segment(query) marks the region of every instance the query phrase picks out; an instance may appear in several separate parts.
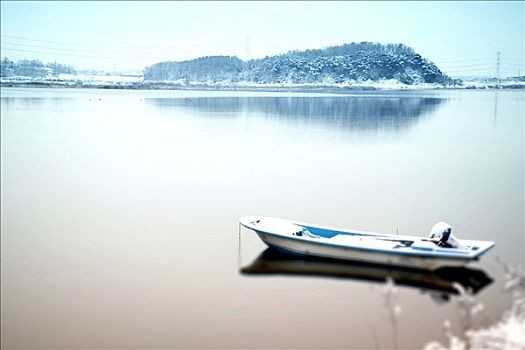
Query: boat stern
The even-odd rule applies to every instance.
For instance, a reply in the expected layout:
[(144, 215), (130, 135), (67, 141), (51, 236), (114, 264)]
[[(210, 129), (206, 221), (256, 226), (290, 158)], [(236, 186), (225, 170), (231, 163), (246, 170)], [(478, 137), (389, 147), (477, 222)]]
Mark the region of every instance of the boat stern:
[(472, 258), (476, 260), (484, 254), (495, 246), (495, 243), (491, 241), (477, 241), (476, 249), (474, 250), (472, 254)]

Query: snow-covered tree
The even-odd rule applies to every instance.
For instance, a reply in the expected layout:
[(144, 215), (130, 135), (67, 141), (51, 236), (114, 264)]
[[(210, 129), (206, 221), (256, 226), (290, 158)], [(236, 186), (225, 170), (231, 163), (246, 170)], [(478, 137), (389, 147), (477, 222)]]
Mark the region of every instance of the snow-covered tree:
[(401, 44), (383, 44), (368, 42), (362, 42), (330, 47), (322, 49), (299, 51), (291, 51), (287, 53), (244, 62), (236, 57), (224, 56), (205, 57), (183, 62), (161, 62), (145, 69), (145, 80), (165, 80), (189, 82), (200, 82), (204, 83), (221, 81), (230, 82), (243, 81), (266, 84), (277, 83), (291, 83), (296, 84), (315, 83), (319, 84), (330, 83), (341, 83), (358, 81), (395, 79), (405, 84), (424, 83), (433, 83), (448, 84), (452, 81), (438, 69), (435, 64), (423, 58), (411, 48)]

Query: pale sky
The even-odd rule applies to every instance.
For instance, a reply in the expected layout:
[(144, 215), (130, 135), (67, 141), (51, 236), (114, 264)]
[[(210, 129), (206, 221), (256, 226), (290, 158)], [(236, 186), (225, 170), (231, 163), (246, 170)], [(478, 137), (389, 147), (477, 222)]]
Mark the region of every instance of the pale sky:
[(524, 74), (525, 9), (524, 2), (316, 2), (140, 2), (133, 1), (99, 2), (19, 2), (1, 1), (1, 56), (16, 60), (24, 58), (70, 64), (81, 69), (128, 70), (133, 69), (140, 70), (147, 66), (160, 61), (189, 59), (207, 55), (235, 55), (243, 59), (262, 57), (297, 49), (318, 48), (352, 42), (369, 41), (384, 43), (404, 43), (435, 63), (449, 75), (494, 75), (496, 68), (496, 52), (501, 52), (501, 76)]

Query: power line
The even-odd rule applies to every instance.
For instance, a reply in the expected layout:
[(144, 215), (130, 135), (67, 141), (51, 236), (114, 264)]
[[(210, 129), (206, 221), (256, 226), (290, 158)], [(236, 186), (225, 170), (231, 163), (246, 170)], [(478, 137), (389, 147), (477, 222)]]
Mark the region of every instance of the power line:
[[(150, 52), (116, 51), (104, 51), (96, 50), (98, 53), (104, 54), (129, 55), (129, 54), (136, 55), (151, 55), (174, 54), (188, 54), (193, 53), (198, 54), (206, 51), (178, 51)], [(61, 48), (48, 46), (36, 45), (29, 45), (9, 42), (3, 43), (8, 45), (25, 48), (33, 48), (51, 50), (57, 51), (74, 52), (82, 52), (93, 53), (95, 50), (93, 49), (89, 49), (65, 48)]]
[[(490, 59), (478, 59), (466, 60), (450, 61), (446, 62), (442, 61), (433, 61), (433, 63), (437, 64), (441, 67), (465, 67), (469, 66), (488, 65), (494, 65), (494, 58)], [(520, 65), (525, 64), (525, 59), (516, 59), (506, 58), (500, 57), (500, 62), (505, 63), (509, 65)]]
[(489, 73), (493, 70), (489, 69), (475, 69), (471, 70), (467, 70), (451, 71), (445, 71), (445, 73), (450, 74), (458, 74), (466, 72), (485, 72)]
[[(443, 69), (443, 71), (448, 72), (457, 72), (476, 71), (483, 71), (490, 72), (490, 71), (494, 72), (494, 65), (490, 66), (492, 67), (481, 68), (483, 67), (468, 69)], [(504, 66), (500, 65), (500, 71), (509, 71), (514, 70), (516, 69), (512, 67)]]
[(513, 65), (503, 64), (503, 66), (509, 69), (521, 69), (525, 68), (525, 65)]
[(448, 66), (461, 66), (472, 65), (489, 64), (489, 63), (492, 64), (493, 62), (493, 60), (486, 60), (482, 61), (469, 62), (461, 63), (445, 64), (441, 64), (439, 65)]
[(509, 61), (503, 58), (502, 57), (501, 62), (506, 64), (508, 65), (521, 66), (525, 64), (525, 61), (523, 61), (520, 63)]
[[(446, 69), (444, 70), (450, 71), (454, 71), (473, 70), (491, 70), (494, 72), (495, 65), (493, 64), (491, 66), (483, 67), (464, 68), (462, 69)], [(513, 67), (508, 66), (500, 64), (500, 68), (501, 70), (505, 69), (512, 69)]]
[[(5, 47), (4, 49), (11, 51), (22, 52), (45, 55), (67, 56), (70, 57), (95, 58), (108, 59), (114, 60), (117, 59), (122, 59), (122, 56), (113, 56), (91, 55), (68, 53), (64, 53), (50, 52), (29, 50), (14, 48)], [(490, 71), (491, 67), (493, 67), (493, 64), (490, 65), (474, 66), (463, 68), (454, 67), (450, 68), (440, 68), (449, 74), (452, 74), (464, 72), (485, 72)], [(126, 56), (125, 59), (142, 60), (162, 60), (162, 54), (158, 56)], [(505, 70), (511, 70), (515, 68), (513, 68), (506, 64), (500, 66)]]
[(443, 61), (432, 61), (435, 63), (441, 63), (439, 64), (446, 63), (453, 63), (468, 62), (485, 61), (492, 61), (492, 58), (479, 58), (475, 59), (465, 59), (461, 60)]
[[(66, 45), (80, 46), (91, 47), (98, 47), (121, 48), (126, 48), (137, 49), (141, 48), (146, 49), (157, 49), (180, 48), (185, 48), (188, 46), (130, 46), (112, 45), (94, 44), (90, 44), (74, 42), (67, 42), (59, 41), (45, 40), (23, 37), (7, 35), (1, 35), (1, 37), (5, 38), (25, 41), (36, 42), (48, 43)], [(190, 45), (193, 47), (206, 47), (229, 46), (234, 46), (232, 45), (240, 46), (241, 44), (237, 42), (233, 43), (223, 43), (200, 45)]]
[[(115, 59), (119, 57), (115, 57), (88, 55), (75, 54), (61, 53), (51, 52), (37, 51), (21, 49), (11, 48), (5, 47), (2, 49), (6, 50), (19, 52), (23, 52), (37, 54), (53, 55), (64, 56), (78, 57), (93, 58), (100, 58)], [(129, 59), (132, 57), (127, 57), (125, 58)]]
[[(137, 59), (135, 60), (144, 59), (152, 59), (159, 60), (163, 56), (175, 56), (167, 54), (152, 56), (127, 56), (122, 55), (118, 56), (111, 56), (93, 55), (66, 53), (49, 52), (43, 51), (38, 51), (21, 49), (6, 47), (1, 49), (6, 50), (12, 51), (31, 53), (35, 54), (46, 55), (66, 56), (75, 57), (92, 58), (115, 59)], [(173, 60), (173, 57), (169, 58)]]
[(467, 65), (451, 66), (438, 66), (441, 68), (447, 68), (454, 69), (458, 68), (459, 69), (463, 68), (478, 67), (488, 66), (493, 67), (493, 63), (483, 63), (481, 64), (471, 64)]
[(525, 62), (525, 59), (523, 58), (518, 59), (516, 58), (504, 58), (504, 60), (516, 61)]

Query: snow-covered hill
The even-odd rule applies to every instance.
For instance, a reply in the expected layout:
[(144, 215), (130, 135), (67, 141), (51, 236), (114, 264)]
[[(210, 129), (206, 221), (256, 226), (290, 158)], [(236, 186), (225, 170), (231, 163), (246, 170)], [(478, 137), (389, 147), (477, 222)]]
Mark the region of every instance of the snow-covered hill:
[(182, 62), (161, 62), (146, 68), (144, 74), (145, 81), (178, 81), (185, 84), (205, 83), (213, 85), (218, 83), (242, 85), (263, 84), (297, 84), (344, 85), (365, 82), (395, 81), (407, 85), (427, 83), (447, 85), (453, 81), (439, 70), (437, 66), (408, 47), (401, 44), (383, 44), (365, 42), (363, 43), (353, 43), (316, 50), (295, 51), (284, 54), (245, 62), (236, 57), (226, 56), (210, 56)]

